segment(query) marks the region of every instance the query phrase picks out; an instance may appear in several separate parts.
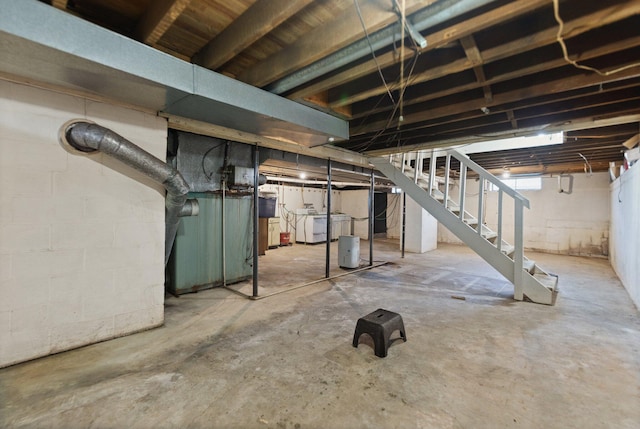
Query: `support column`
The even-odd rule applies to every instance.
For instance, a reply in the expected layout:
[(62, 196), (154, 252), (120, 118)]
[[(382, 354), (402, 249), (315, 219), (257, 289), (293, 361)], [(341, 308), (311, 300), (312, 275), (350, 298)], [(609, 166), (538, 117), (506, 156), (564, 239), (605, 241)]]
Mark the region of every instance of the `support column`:
[(407, 198), (406, 203), (406, 211), (404, 228), (405, 230), (405, 247), (407, 252), (416, 253), (424, 253), (437, 248), (437, 235), (438, 223), (436, 219), (411, 198)]
[(369, 266), (373, 266), (373, 257), (374, 223), (374, 186), (375, 182), (374, 175), (374, 170), (371, 170), (370, 181), (369, 206)]
[(259, 150), (257, 144), (254, 148), (254, 198), (253, 227), (254, 231), (253, 238), (253, 286), (252, 297), (258, 297), (258, 265), (259, 243), (259, 194), (258, 190), (259, 184)]
[(331, 210), (331, 197), (332, 187), (331, 182), (332, 172), (331, 159), (327, 159), (327, 163), (327, 223), (326, 232), (327, 236), (326, 245), (325, 277), (328, 278), (330, 277), (330, 252), (332, 233)]
[(402, 213), (401, 236), (401, 257), (403, 258), (405, 257), (406, 229), (406, 194), (403, 190), (402, 195)]

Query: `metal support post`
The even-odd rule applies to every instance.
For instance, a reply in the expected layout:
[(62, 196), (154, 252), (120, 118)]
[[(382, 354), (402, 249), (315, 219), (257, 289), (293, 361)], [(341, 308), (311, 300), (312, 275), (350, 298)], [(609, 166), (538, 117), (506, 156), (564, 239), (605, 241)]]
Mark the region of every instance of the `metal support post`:
[(331, 183), (332, 177), (332, 172), (331, 159), (327, 159), (327, 164), (327, 223), (326, 232), (327, 236), (326, 245), (325, 277), (328, 278), (330, 277), (330, 251), (332, 235), (331, 207), (331, 197), (332, 187)]
[(446, 158), (445, 165), (444, 192), (443, 203), (445, 208), (448, 208), (449, 190), (449, 185), (450, 177), (449, 179), (450, 171), (450, 165), (451, 155), (447, 153)]
[(370, 184), (369, 207), (369, 266), (373, 266), (373, 256), (374, 222), (374, 187), (375, 181), (374, 176), (374, 172), (375, 171), (371, 170), (370, 179)]
[(428, 193), (431, 197), (432, 193), (433, 186), (436, 180), (436, 173), (437, 157), (437, 153), (436, 151), (432, 149), (431, 151), (431, 155), (429, 165)]
[(497, 237), (497, 248), (500, 252), (502, 249), (502, 224), (503, 196), (503, 192), (500, 188), (498, 195), (498, 214)]
[(466, 186), (467, 166), (460, 162), (459, 197), (459, 211), (460, 209), (459, 216), (460, 220), (464, 221), (465, 200), (466, 192)]
[(258, 297), (258, 265), (259, 243), (259, 194), (258, 190), (259, 184), (259, 150), (257, 144), (254, 148), (254, 203), (254, 214), (253, 225), (254, 229), (253, 240), (253, 284), (252, 297)]
[(484, 208), (484, 189), (485, 179), (480, 176), (479, 183), (478, 200), (477, 229), (478, 234), (482, 235), (483, 214)]
[(402, 200), (402, 219), (401, 242), (401, 257), (404, 259), (405, 255), (406, 223), (406, 193), (403, 191), (401, 196)]
[(514, 299), (519, 300), (523, 300), (523, 284), (524, 252), (523, 225), (523, 201), (519, 198), (514, 198), (514, 247)]
[(224, 175), (227, 172), (223, 173), (223, 177), (221, 185), (222, 190), (221, 209), (221, 225), (222, 247), (222, 276), (223, 286), (226, 286), (226, 231), (225, 202), (225, 198), (226, 180)]

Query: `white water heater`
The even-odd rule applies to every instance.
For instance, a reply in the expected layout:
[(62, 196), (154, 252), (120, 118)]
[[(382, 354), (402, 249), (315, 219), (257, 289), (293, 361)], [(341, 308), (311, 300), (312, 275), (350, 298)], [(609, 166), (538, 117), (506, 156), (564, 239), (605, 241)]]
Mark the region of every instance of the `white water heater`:
[(359, 261), (360, 257), (359, 246), (360, 236), (344, 235), (339, 236), (338, 259), (339, 266), (343, 268), (359, 268)]

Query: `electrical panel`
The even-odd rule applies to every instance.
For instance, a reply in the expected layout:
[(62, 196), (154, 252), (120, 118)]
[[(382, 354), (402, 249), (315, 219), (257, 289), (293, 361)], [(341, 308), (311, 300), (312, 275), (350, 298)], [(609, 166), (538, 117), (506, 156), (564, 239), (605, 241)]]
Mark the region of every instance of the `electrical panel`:
[(230, 166), (228, 169), (229, 173), (228, 177), (229, 185), (233, 186), (237, 186), (248, 187), (253, 186), (254, 182), (254, 169), (245, 167), (235, 166)]

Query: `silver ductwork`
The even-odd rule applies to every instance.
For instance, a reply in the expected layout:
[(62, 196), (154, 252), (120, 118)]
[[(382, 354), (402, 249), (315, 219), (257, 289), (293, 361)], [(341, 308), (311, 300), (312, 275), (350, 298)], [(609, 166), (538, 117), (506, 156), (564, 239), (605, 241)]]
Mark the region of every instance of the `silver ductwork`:
[(190, 188), (178, 170), (152, 155), (116, 133), (100, 125), (82, 120), (73, 120), (63, 125), (60, 131), (60, 136), (62, 143), (80, 152), (86, 153), (101, 152), (135, 169), (163, 186), (167, 192), (165, 202), (166, 211), (165, 220), (165, 265), (167, 264), (171, 251), (181, 216), (197, 215), (198, 211), (197, 201), (186, 199)]

